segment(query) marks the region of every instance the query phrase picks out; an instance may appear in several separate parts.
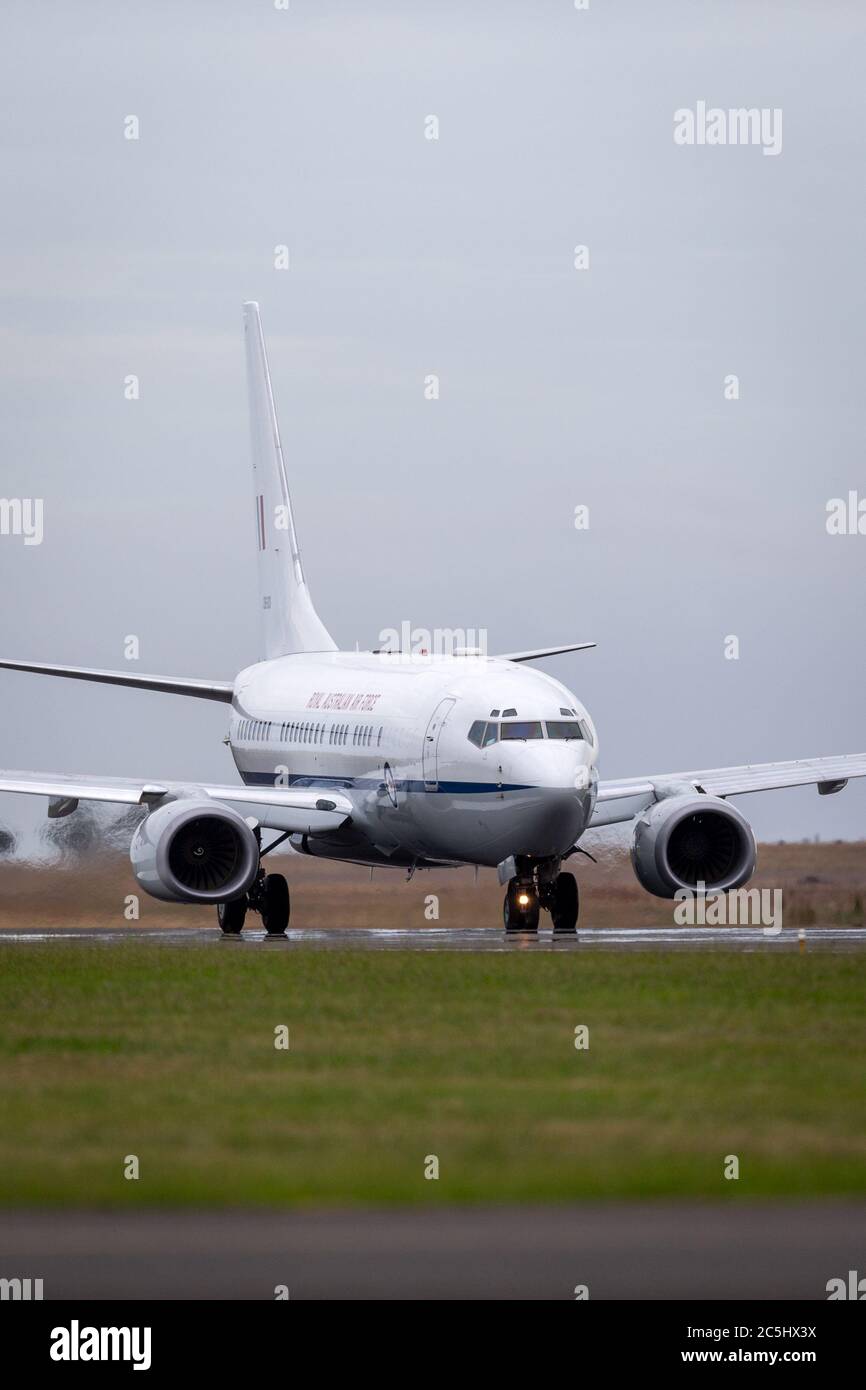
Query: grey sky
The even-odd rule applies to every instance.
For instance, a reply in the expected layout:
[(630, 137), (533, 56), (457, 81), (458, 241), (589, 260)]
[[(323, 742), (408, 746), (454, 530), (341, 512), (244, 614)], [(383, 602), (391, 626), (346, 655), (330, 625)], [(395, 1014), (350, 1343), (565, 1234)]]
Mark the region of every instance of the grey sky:
[[(6, 2), (0, 21), (2, 119), (2, 495), (45, 498), (44, 544), (0, 536), (4, 655), (124, 668), (123, 637), (140, 637), (140, 670), (227, 678), (256, 657), (255, 554), (240, 303), (260, 299), (308, 577), (319, 611), (341, 645), (373, 646), (384, 627), (487, 627), (491, 651), (596, 638), (599, 650), (548, 663), (587, 703), (601, 732), (603, 777), (866, 748), (862, 622), (866, 536), (827, 536), (826, 500), (866, 486), (864, 474), (863, 7), (852, 3), (604, 3), (419, 3), (222, 3), (36, 6)], [(0, 766), (226, 779), (231, 771), (221, 707), (3, 673)], [(812, 788), (743, 800), (760, 837), (866, 834), (866, 788), (820, 802)], [(782, 108), (783, 152), (773, 159), (756, 147), (684, 148), (673, 144), (673, 111), (697, 104)], [(590, 246), (590, 270), (572, 268), (574, 244)], [(273, 269), (274, 245), (290, 246), (291, 270)], [(725, 374), (740, 376), (740, 400), (723, 400)], [(440, 375), (441, 399), (424, 400), (425, 374)], [(590, 531), (573, 529), (576, 504), (590, 505)], [(126, 374), (140, 376), (141, 400), (124, 400)], [(725, 635), (740, 637), (740, 661), (723, 659)], [(140, 141), (122, 138), (126, 115), (140, 117)], [(428, 114), (440, 118), (439, 141), (423, 138)], [(0, 819), (20, 821), (23, 808), (4, 801)]]

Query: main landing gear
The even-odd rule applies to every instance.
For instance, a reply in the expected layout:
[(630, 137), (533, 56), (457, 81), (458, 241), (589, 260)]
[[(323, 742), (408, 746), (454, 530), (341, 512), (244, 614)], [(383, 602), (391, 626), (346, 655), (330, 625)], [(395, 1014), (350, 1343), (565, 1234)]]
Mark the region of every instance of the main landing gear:
[(504, 902), (504, 925), (507, 934), (536, 933), (539, 925), (540, 910), (544, 908), (551, 914), (554, 936), (575, 936), (579, 912), (579, 896), (577, 883), (573, 873), (559, 871), (559, 864), (556, 860), (553, 864), (518, 864), (518, 875), (509, 881)]
[(218, 904), (217, 911), (219, 925), (224, 935), (240, 935), (244, 925), (247, 912), (251, 910), (259, 912), (266, 931), (269, 936), (283, 935), (288, 925), (290, 916), (290, 895), (286, 878), (280, 874), (266, 874), (262, 871), (247, 894), (240, 898)]
[[(279, 936), (285, 933), (290, 917), (290, 896), (287, 880), (281, 873), (267, 874), (260, 864), (258, 875), (247, 893), (241, 897), (217, 904), (217, 913), (219, 925), (224, 935), (237, 937), (242, 932), (247, 912), (251, 910), (259, 913), (268, 936)], [(264, 853), (273, 848), (287, 836), (281, 836), (279, 840), (268, 846)]]

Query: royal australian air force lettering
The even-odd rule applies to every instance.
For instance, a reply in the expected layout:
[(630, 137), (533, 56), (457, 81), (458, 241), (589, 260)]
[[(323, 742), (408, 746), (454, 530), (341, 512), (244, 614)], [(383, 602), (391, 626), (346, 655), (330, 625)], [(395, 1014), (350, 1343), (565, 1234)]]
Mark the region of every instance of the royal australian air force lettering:
[[(333, 652), (288, 656), (249, 668), (236, 683), (229, 745), (240, 773), (248, 786), (336, 789), (354, 806), (350, 822), (328, 838), (329, 857), (343, 845), (346, 857), (374, 863), (474, 862), (496, 866), (511, 849), (516, 822), (527, 825), (525, 853), (567, 853), (588, 821), (595, 798), (597, 744), (589, 716), (570, 691), (542, 672), (493, 658)], [(569, 720), (578, 736), (553, 740), (543, 720), (565, 732)], [(320, 839), (304, 837), (303, 849), (312, 855), (326, 850)], [(266, 824), (278, 823), (269, 811)]]

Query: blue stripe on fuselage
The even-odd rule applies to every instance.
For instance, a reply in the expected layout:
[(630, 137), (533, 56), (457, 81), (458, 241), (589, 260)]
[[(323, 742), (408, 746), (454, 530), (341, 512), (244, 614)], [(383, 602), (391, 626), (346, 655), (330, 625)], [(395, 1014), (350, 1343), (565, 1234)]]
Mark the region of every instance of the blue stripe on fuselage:
[[(246, 786), (289, 787), (307, 788), (322, 787), (375, 790), (386, 785), (381, 777), (357, 777), (292, 774), (277, 774), (238, 769)], [(482, 794), (533, 789), (530, 784), (510, 784), (442, 781), (431, 787), (422, 779), (395, 779), (394, 785), (398, 791), (453, 794)]]

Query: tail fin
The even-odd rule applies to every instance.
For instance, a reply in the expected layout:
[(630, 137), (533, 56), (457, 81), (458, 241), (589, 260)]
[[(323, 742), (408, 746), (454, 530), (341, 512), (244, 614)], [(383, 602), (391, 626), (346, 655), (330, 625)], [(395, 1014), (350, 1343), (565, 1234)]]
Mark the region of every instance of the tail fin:
[(250, 301), (243, 304), (258, 547), (258, 568), (264, 659), (293, 653), (336, 650), (336, 645), (315, 611), (304, 576), (287, 482), (258, 303)]

